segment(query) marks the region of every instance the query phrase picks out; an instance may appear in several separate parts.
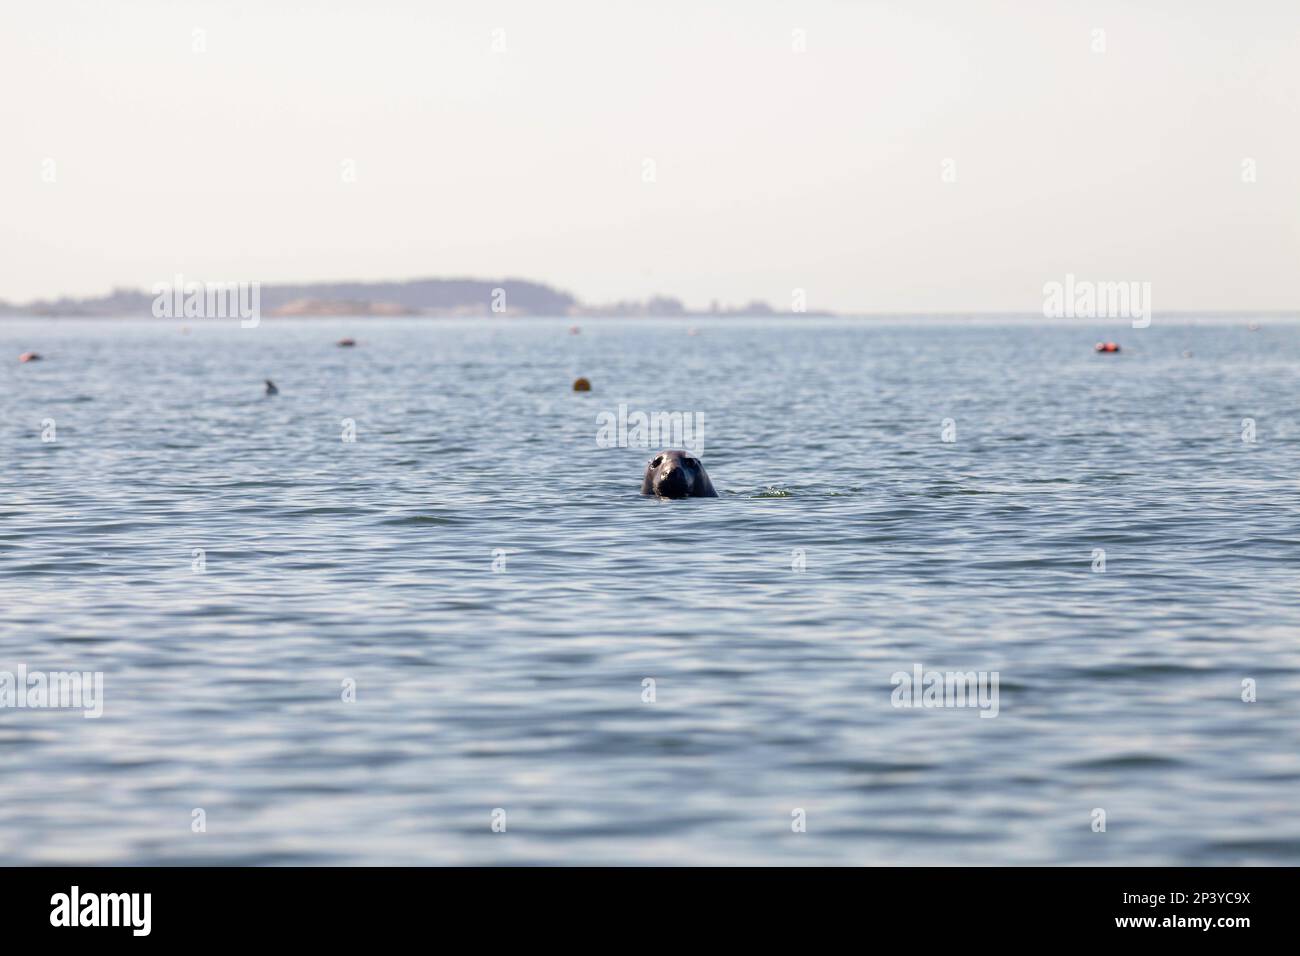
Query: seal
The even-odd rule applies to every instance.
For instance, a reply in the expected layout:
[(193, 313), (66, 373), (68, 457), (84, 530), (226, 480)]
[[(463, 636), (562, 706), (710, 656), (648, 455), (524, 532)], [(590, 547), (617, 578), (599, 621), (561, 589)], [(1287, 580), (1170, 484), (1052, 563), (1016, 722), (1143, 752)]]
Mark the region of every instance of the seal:
[(641, 490), (642, 495), (652, 495), (663, 498), (718, 497), (709, 477), (701, 462), (688, 452), (679, 450), (667, 450), (660, 453), (648, 463)]
[(272, 396), (278, 394), (279, 390), (270, 379), (265, 379), (265, 394), (268, 396)]

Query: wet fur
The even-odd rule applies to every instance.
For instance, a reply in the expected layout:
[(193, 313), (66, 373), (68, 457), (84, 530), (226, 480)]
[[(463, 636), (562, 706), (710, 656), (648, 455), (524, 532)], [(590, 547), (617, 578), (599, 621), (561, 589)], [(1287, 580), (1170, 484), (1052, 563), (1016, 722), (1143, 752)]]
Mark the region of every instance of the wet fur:
[[(701, 462), (687, 451), (671, 450), (658, 453), (647, 465), (641, 490), (642, 495), (674, 498), (685, 497), (718, 497), (709, 477)], [(674, 469), (681, 469), (689, 478), (688, 482), (689, 487), (685, 494), (663, 494), (657, 484)]]

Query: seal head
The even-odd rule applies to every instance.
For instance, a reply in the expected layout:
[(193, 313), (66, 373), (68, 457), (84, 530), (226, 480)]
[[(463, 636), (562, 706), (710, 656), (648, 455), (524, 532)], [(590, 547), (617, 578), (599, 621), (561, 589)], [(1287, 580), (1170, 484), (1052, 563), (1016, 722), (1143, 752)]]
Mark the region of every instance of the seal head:
[(652, 495), (663, 498), (718, 497), (710, 479), (701, 462), (688, 452), (679, 450), (667, 450), (658, 454), (647, 465), (641, 491), (642, 495)]

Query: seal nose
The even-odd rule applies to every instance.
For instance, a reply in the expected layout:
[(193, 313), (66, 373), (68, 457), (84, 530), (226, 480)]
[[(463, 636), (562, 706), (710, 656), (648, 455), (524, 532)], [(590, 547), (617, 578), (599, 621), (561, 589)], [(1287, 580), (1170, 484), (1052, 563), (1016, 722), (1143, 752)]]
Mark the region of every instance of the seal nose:
[(665, 469), (660, 475), (655, 490), (664, 497), (680, 497), (685, 496), (688, 490), (685, 472), (680, 468), (674, 465)]

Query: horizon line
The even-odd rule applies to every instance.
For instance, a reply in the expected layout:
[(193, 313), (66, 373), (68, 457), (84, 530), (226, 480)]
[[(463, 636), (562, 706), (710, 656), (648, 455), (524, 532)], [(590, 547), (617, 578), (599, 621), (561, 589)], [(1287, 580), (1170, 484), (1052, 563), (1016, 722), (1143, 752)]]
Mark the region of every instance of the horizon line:
[[(923, 310), (807, 308), (801, 311), (775, 309), (764, 299), (748, 295), (739, 306), (725, 305), (718, 298), (712, 301), (721, 309), (692, 309), (670, 292), (652, 292), (641, 298), (624, 298), (606, 302), (591, 302), (548, 281), (508, 275), (491, 278), (463, 274), (450, 276), (427, 276), (379, 279), (249, 280), (219, 281), (213, 284), (226, 285), (244, 281), (267, 287), (354, 285), (358, 286), (405, 285), (427, 282), (526, 283), (572, 299), (575, 306), (586, 309), (651, 302), (657, 299), (673, 300), (683, 306), (683, 313), (630, 316), (612, 315), (608, 318), (673, 318), (742, 317), (748, 307), (757, 303), (769, 308), (771, 313), (753, 312), (753, 317), (802, 315), (833, 318), (999, 316), (1040, 316), (1039, 311), (985, 306)], [(91, 303), (123, 293), (145, 296), (157, 294), (148, 289), (129, 285), (114, 285), (107, 292), (77, 295), (64, 293), (19, 302), (0, 298), (0, 308), (10, 310), (10, 317), (26, 308), (35, 308), (61, 301)], [(1219, 315), (1231, 313), (1247, 315), (1300, 315), (1298, 306), (1261, 308), (1224, 307), (1216, 308), (1173, 308), (1160, 311), (1166, 315)], [(93, 316), (35, 314), (30, 318), (89, 318)], [(377, 316), (385, 318), (436, 318), (445, 316), (412, 314), (403, 316)], [(545, 318), (547, 313), (531, 313), (528, 317)], [(304, 314), (296, 317), (341, 317), (337, 315), (318, 316)], [(1095, 317), (1094, 321), (1111, 321), (1104, 317)], [(556, 312), (555, 318), (572, 318)], [(602, 318), (598, 315), (584, 315), (583, 318)], [(368, 313), (360, 312), (356, 317), (365, 317)]]

